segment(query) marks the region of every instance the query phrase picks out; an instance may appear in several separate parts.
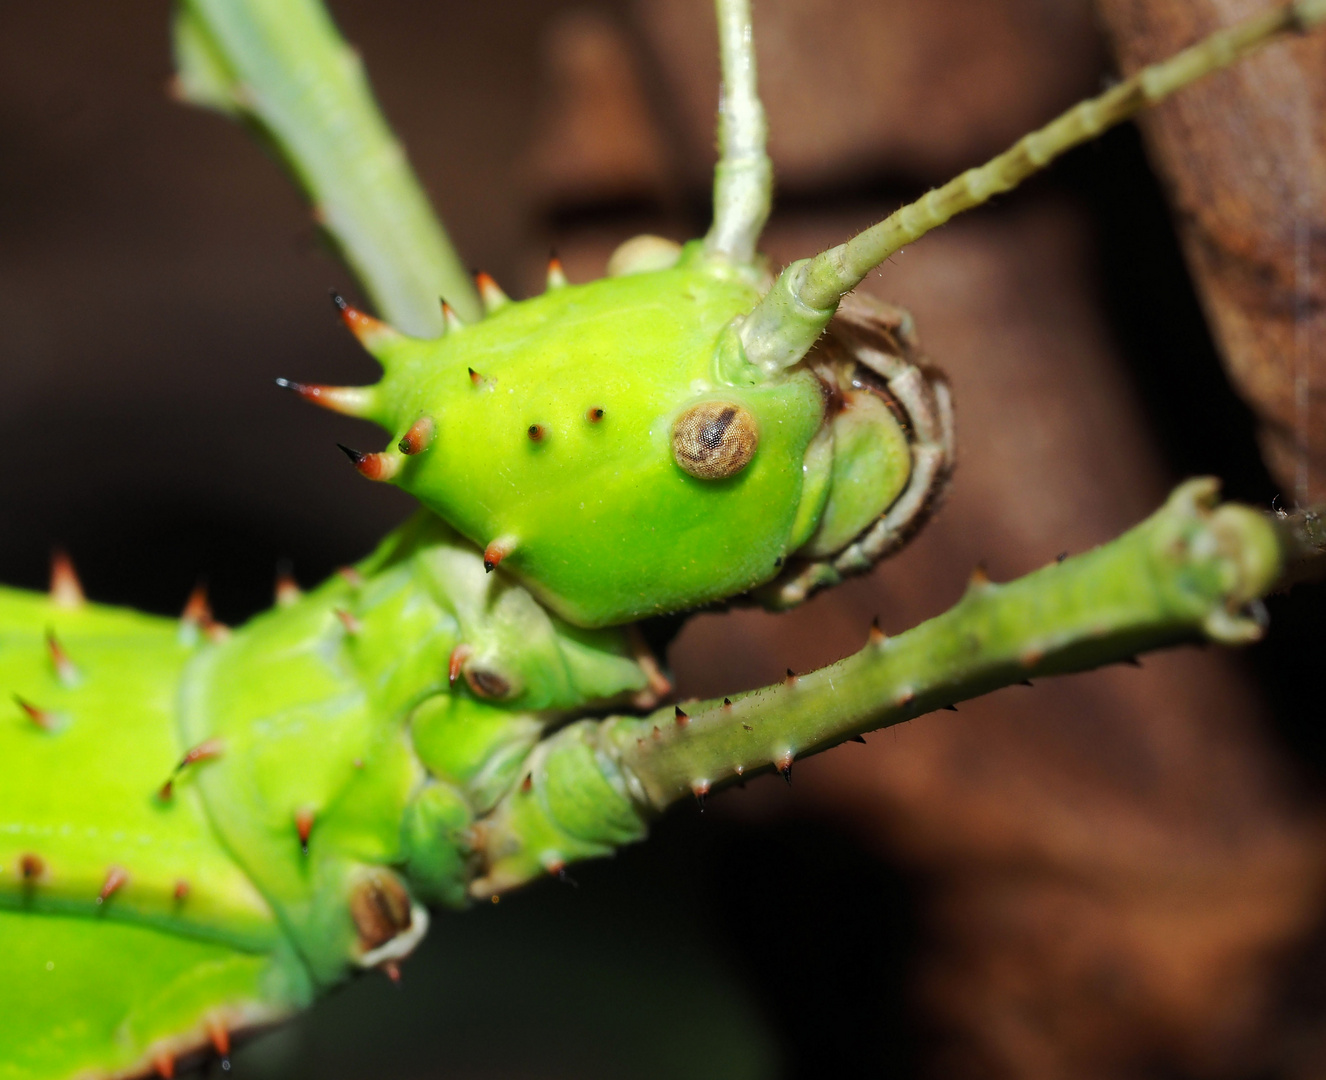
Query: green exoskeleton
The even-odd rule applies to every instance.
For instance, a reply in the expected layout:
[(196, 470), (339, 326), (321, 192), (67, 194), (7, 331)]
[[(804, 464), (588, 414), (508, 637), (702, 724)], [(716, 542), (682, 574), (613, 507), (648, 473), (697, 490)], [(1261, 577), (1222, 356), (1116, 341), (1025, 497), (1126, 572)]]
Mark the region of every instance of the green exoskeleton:
[[(939, 500), (954, 459), (949, 389), (922, 358), (908, 315), (849, 295), (870, 270), (903, 244), (1016, 184), (1064, 151), (1270, 38), (1326, 19), (1323, 0), (1280, 6), (1137, 75), (839, 247), (769, 275), (755, 253), (771, 190), (745, 0), (717, 0), (725, 77), (713, 228), (685, 246), (646, 236), (622, 246), (602, 280), (572, 286), (553, 262), (544, 294), (513, 302), (487, 277), (461, 279), (440, 229), (410, 227), (423, 203), (349, 53), (314, 0), (187, 0), (176, 16), (181, 93), (260, 123), (282, 148), (395, 329), (336, 298), (345, 322), (384, 369), (381, 382), (362, 388), (281, 381), (306, 399), (383, 426), (386, 449), (345, 451), (365, 477), (400, 485), (422, 509), (364, 560), (304, 595), (287, 582), (271, 610), (232, 632), (216, 624), (198, 595), (177, 622), (87, 603), (68, 563), (57, 562), (49, 596), (0, 591), (0, 684), (11, 702), (0, 728), (0, 1080), (172, 1075), (179, 1060), (228, 1052), (233, 1032), (277, 1021), (360, 969), (396, 970), (427, 929), (430, 908), (458, 908), (638, 840), (665, 805), (764, 768), (789, 772), (795, 757), (1030, 674), (1066, 671), (1196, 635), (1237, 643), (1260, 629), (1243, 608), (1321, 549), (1319, 518), (1286, 525), (1216, 501), (1211, 483), (1186, 484), (1160, 513), (1112, 545), (1002, 587), (977, 579), (958, 608), (891, 641), (873, 632), (865, 650), (831, 669), (721, 701), (660, 706), (670, 688), (638, 625), (648, 618), (739, 598), (783, 608), (864, 569), (908, 540)], [(425, 282), (442, 285), (449, 301), (435, 310)], [(360, 225), (381, 220), (378, 242)]]

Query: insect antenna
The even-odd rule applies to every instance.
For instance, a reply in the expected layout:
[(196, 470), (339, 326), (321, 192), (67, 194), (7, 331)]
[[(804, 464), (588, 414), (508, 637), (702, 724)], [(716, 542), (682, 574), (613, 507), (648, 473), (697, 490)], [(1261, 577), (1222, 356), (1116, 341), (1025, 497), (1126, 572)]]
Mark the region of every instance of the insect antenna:
[(872, 269), (903, 248), (954, 217), (1012, 189), (1071, 149), (1092, 139), (1203, 76), (1229, 66), (1266, 43), (1291, 32), (1303, 33), (1326, 21), (1326, 0), (1293, 0), (1217, 32), (1167, 60), (1145, 67), (1099, 96), (1077, 104), (1044, 127), (1021, 138), (1010, 149), (897, 210), (887, 218), (832, 249), (789, 265), (743, 324), (741, 335), (749, 360), (771, 371), (795, 364), (815, 342), (832, 317), (841, 298), (857, 286)]
[(705, 250), (743, 264), (751, 262), (757, 241), (770, 212), (772, 196), (772, 166), (766, 151), (767, 121), (757, 92), (756, 65), (749, 0), (718, 0), (717, 7), (722, 79), (718, 133), (720, 155), (714, 178), (714, 221), (705, 239)]

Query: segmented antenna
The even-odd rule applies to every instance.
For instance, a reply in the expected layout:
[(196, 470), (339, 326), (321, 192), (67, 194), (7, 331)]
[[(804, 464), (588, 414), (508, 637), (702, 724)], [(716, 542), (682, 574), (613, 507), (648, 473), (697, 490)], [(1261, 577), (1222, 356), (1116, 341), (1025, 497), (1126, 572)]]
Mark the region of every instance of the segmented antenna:
[(743, 264), (752, 262), (757, 241), (770, 212), (772, 196), (772, 166), (766, 152), (767, 122), (756, 88), (756, 65), (749, 0), (716, 0), (722, 76), (718, 132), (720, 156), (715, 168), (713, 224), (705, 239), (705, 250)]
[(871, 270), (905, 246), (960, 214), (1014, 188), (1072, 148), (1090, 140), (1201, 77), (1228, 66), (1277, 37), (1290, 32), (1306, 32), (1326, 20), (1326, 0), (1296, 0), (1215, 33), (1173, 57), (1144, 68), (1096, 98), (1081, 102), (1041, 129), (1022, 138), (1007, 151), (919, 198), (845, 243), (787, 267), (767, 295), (744, 322), (741, 335), (749, 360), (771, 371), (797, 363), (830, 320), (841, 297), (858, 285)]

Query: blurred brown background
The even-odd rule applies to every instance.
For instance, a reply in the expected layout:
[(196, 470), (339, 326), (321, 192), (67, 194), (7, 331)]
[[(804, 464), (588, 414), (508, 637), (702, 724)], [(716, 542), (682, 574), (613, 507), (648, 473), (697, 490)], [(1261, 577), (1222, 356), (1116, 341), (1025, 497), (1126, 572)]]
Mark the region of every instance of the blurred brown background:
[[(1269, 640), (1245, 654), (1183, 649), (1128, 667), (1006, 690), (798, 765), (794, 787), (764, 781), (662, 822), (652, 843), (576, 872), (578, 888), (541, 887), (462, 917), (442, 917), (399, 991), (366, 979), (240, 1055), (235, 1069), (248, 1077), (1326, 1077), (1322, 690), (1326, 652), (1320, 591), (1277, 600)], [(324, 250), (291, 185), (238, 128), (168, 102), (167, 5), (9, 4), (0, 48), (0, 508), (0, 568), (8, 582), (40, 587), (51, 545), (69, 546), (94, 597), (174, 612), (197, 577), (208, 578), (221, 615), (235, 621), (265, 604), (279, 558), (309, 582), (357, 556), (409, 510), (405, 499), (354, 476), (332, 444), (380, 438), (277, 393), (273, 376), (354, 381), (373, 369), (332, 315), (325, 289), (353, 283)], [(1158, 182), (1131, 127), (1074, 154), (1049, 176), (909, 248), (869, 280), (868, 289), (913, 310), (929, 353), (951, 375), (959, 408), (960, 467), (946, 508), (910, 549), (865, 578), (779, 618), (748, 611), (692, 619), (670, 654), (683, 694), (723, 693), (832, 660), (857, 647), (873, 614), (893, 632), (947, 607), (978, 560), (1003, 579), (1107, 539), (1148, 513), (1179, 476), (1214, 471), (1233, 495), (1264, 505), (1326, 486), (1324, 400), (1326, 44), (1293, 44), (1191, 92), (1144, 125)], [(536, 289), (551, 245), (576, 281), (595, 276), (618, 241), (646, 229), (684, 239), (705, 229), (717, 73), (710, 0), (341, 1), (333, 4), (463, 254), (520, 296)], [(1117, 55), (1128, 70), (1262, 4), (1256, 0), (895, 0), (756, 0), (757, 40), (781, 198), (764, 247), (777, 263), (826, 247), (1102, 86)]]

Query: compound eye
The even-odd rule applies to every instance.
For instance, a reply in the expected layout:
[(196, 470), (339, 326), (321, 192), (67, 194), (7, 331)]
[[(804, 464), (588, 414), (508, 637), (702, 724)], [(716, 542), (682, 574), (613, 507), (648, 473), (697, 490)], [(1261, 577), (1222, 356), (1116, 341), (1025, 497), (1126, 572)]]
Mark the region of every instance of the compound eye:
[(689, 474), (701, 479), (722, 479), (738, 473), (751, 461), (757, 448), (758, 432), (754, 416), (740, 405), (722, 401), (704, 401), (689, 407), (679, 415), (674, 423), (671, 436), (674, 458), (678, 465)]

